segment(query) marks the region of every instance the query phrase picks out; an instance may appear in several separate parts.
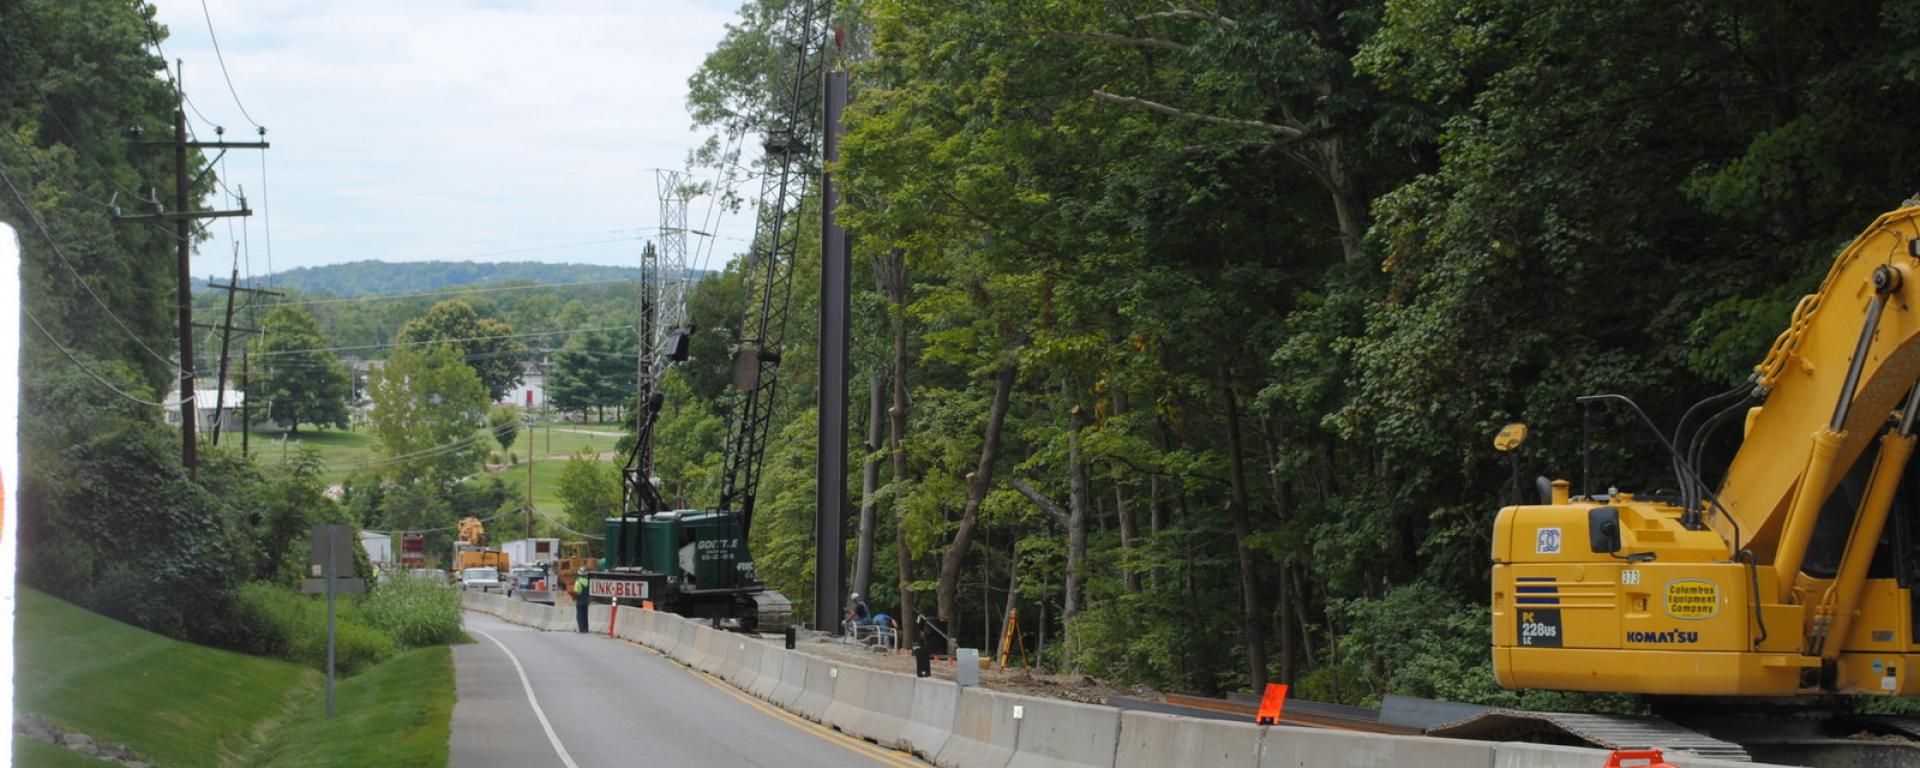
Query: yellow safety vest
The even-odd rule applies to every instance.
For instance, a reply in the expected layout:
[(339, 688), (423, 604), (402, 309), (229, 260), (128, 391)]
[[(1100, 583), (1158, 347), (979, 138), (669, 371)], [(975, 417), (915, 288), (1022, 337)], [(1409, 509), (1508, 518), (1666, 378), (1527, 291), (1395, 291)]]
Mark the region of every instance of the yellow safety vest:
[(575, 595), (585, 594), (588, 589), (589, 578), (583, 574), (576, 577), (573, 587), (573, 591)]

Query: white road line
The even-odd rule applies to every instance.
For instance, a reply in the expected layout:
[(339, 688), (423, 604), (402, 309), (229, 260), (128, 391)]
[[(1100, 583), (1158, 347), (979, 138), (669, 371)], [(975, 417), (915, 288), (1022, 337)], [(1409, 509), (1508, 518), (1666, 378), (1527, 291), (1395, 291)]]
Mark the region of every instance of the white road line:
[(481, 635), (499, 647), (507, 656), (517, 671), (532, 709), (562, 764), (567, 768), (579, 768), (572, 759), (555, 732), (540, 705), (522, 665), (514, 654), (495, 637), (481, 630), (470, 627), (466, 630)]

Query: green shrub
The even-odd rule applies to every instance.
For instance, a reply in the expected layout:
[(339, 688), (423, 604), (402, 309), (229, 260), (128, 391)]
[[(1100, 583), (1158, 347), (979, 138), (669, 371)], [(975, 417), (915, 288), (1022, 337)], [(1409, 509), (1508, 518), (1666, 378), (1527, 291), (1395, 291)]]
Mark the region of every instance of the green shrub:
[[(299, 594), (273, 584), (249, 583), (240, 589), (240, 602), (245, 619), (260, 632), (257, 651), (323, 670), (326, 662), (326, 604), (324, 596)], [(337, 598), (335, 624), (335, 667), (340, 674), (346, 675), (380, 662), (393, 654), (396, 644), (387, 634), (365, 623), (358, 614), (353, 600)]]
[(414, 648), (458, 642), (461, 638), (461, 608), (458, 594), (453, 590), (418, 579), (398, 578), (375, 588), (360, 601), (357, 611), (361, 621), (387, 634), (398, 646)]

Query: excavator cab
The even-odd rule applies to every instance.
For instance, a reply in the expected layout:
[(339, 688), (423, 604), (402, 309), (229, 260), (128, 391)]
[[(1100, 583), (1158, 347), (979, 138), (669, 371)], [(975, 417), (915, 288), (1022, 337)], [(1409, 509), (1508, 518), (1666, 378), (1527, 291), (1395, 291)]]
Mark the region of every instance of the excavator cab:
[[(1511, 504), (1497, 514), (1492, 547), (1493, 660), (1497, 680), (1505, 687), (1695, 696), (1785, 697), (1813, 694), (1920, 695), (1920, 604), (1920, 481), (1920, 468), (1910, 464), (1920, 415), (1920, 231), (1920, 206), (1910, 205), (1883, 215), (1839, 255), (1817, 293), (1805, 297), (1748, 383), (1695, 405), (1670, 431), (1639, 415), (1666, 446), (1680, 489), (1677, 499), (1620, 492), (1574, 496), (1567, 481), (1555, 481), (1543, 504)], [(1741, 429), (1739, 447), (1718, 484), (1707, 483), (1700, 456), (1721, 427)], [(1639, 408), (1617, 394), (1581, 399), (1612, 400)]]

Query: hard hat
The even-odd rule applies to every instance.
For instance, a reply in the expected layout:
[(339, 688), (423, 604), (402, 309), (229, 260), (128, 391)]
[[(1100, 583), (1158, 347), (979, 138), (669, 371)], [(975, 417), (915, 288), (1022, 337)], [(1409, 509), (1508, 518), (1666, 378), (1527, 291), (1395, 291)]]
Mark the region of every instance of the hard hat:
[(860, 598), (860, 594), (856, 592), (851, 594), (851, 598), (856, 600)]

